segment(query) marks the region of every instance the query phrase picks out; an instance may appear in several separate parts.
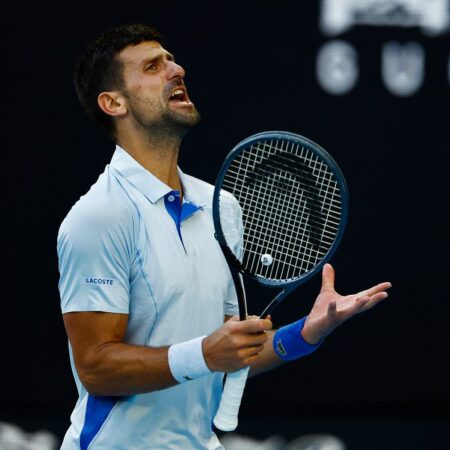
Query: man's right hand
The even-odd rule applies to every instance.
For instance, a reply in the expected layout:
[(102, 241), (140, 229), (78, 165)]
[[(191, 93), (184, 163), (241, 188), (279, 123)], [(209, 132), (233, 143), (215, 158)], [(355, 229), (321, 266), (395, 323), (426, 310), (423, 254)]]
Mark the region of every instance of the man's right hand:
[(268, 339), (266, 332), (272, 328), (272, 322), (267, 319), (250, 319), (240, 322), (238, 317), (234, 316), (221, 327), (203, 340), (202, 347), (205, 361), (209, 369), (216, 372), (234, 372), (248, 366), (257, 359), (264, 346)]

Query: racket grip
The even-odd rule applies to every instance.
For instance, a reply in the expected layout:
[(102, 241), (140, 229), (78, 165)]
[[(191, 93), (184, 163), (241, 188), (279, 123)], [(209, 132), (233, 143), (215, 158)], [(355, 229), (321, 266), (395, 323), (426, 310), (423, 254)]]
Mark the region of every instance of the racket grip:
[(249, 370), (249, 366), (236, 372), (228, 373), (222, 395), (221, 401), (216, 415), (213, 421), (214, 425), (219, 429), (223, 431), (232, 431), (236, 429), (238, 422), (238, 413)]

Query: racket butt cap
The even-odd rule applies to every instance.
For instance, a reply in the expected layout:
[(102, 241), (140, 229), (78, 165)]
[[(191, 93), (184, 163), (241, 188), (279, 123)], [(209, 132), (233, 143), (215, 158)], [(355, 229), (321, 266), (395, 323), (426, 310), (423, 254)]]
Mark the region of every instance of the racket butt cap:
[(237, 428), (237, 424), (238, 424), (237, 420), (227, 420), (224, 416), (220, 417), (216, 416), (213, 421), (214, 424), (216, 428), (222, 431), (229, 432), (229, 431), (233, 431)]

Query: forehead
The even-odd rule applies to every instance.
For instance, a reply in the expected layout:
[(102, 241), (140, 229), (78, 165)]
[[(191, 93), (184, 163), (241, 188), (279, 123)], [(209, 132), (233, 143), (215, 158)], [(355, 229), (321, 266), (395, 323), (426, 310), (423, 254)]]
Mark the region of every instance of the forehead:
[(170, 55), (170, 53), (162, 47), (160, 43), (155, 41), (146, 41), (140, 43), (136, 45), (131, 45), (124, 48), (118, 55), (119, 58), (125, 66), (130, 66), (139, 65), (142, 61), (146, 60), (162, 55)]

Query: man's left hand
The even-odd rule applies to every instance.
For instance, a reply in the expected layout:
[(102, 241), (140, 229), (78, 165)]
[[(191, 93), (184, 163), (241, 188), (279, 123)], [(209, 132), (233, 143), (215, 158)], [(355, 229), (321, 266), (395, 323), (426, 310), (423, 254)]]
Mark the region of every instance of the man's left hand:
[(392, 286), (390, 282), (384, 282), (358, 293), (344, 296), (337, 293), (334, 288), (335, 276), (333, 267), (329, 264), (325, 264), (322, 271), (322, 285), (321, 290), (305, 322), (302, 332), (303, 337), (309, 344), (315, 344), (332, 332), (337, 327), (347, 320), (355, 315), (370, 309), (380, 302), (388, 297), (387, 290)]

